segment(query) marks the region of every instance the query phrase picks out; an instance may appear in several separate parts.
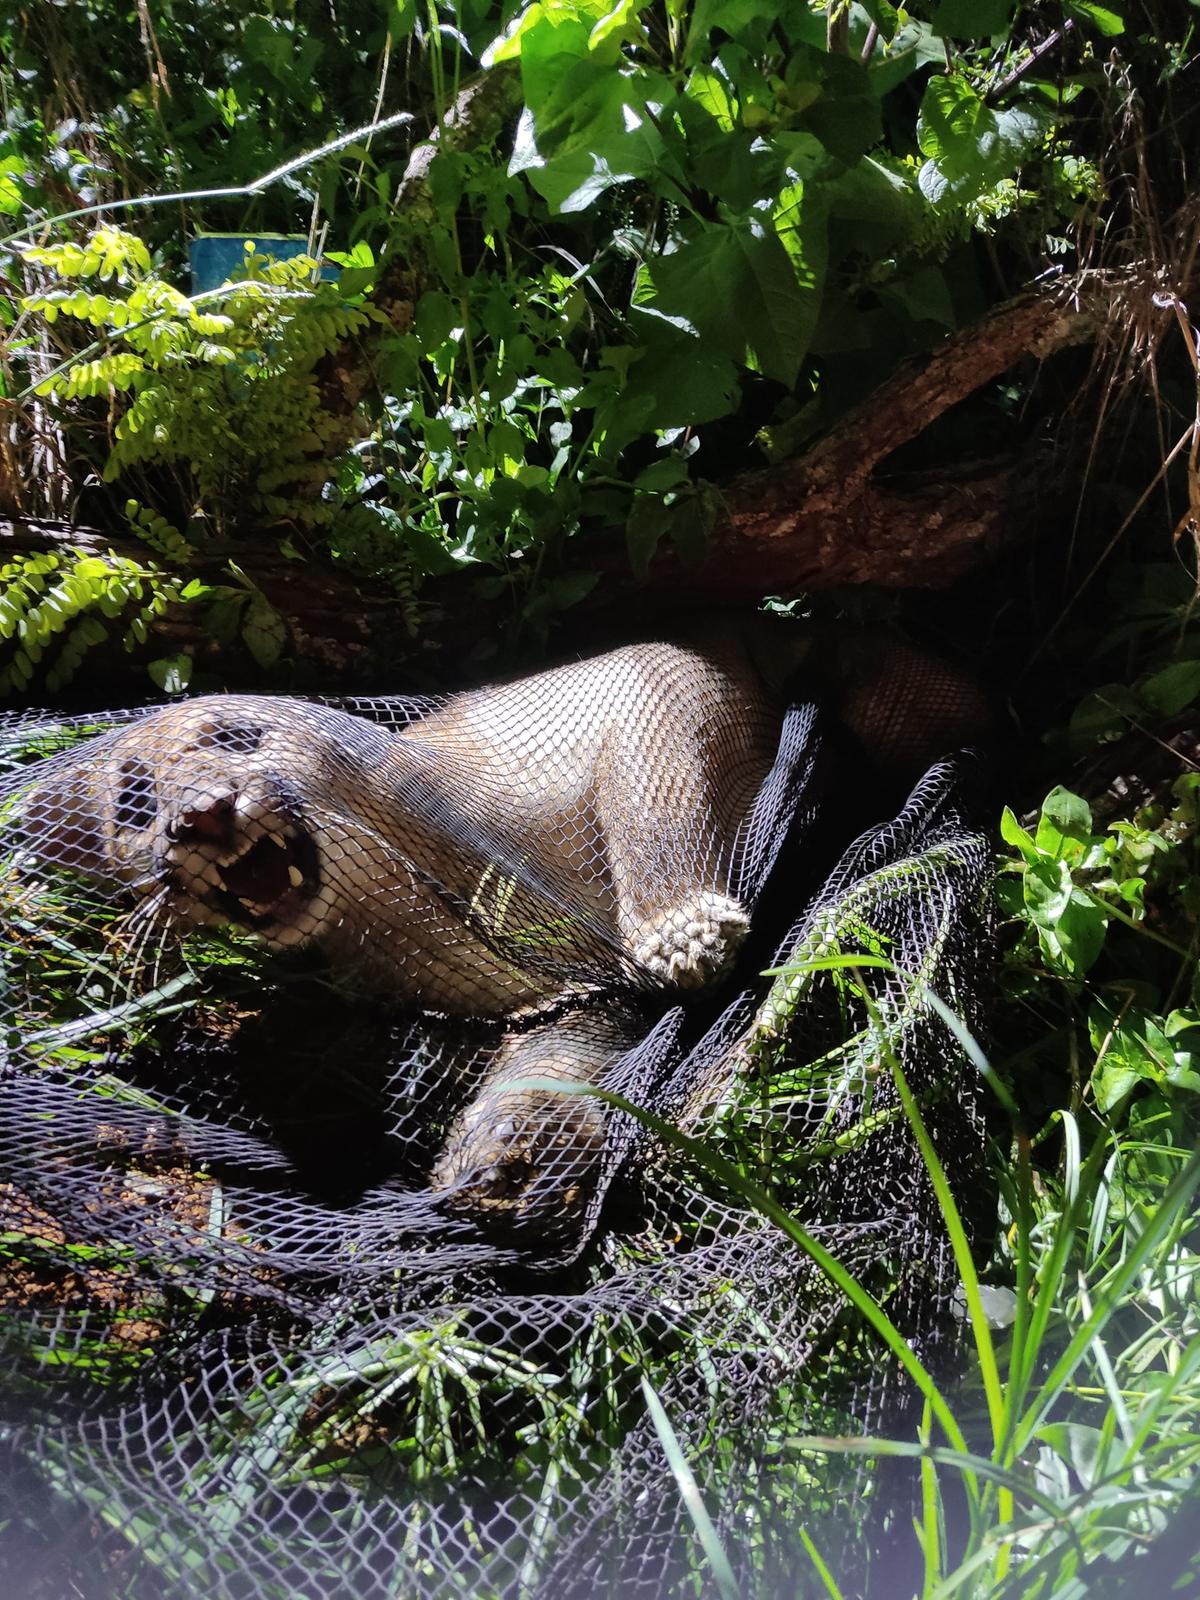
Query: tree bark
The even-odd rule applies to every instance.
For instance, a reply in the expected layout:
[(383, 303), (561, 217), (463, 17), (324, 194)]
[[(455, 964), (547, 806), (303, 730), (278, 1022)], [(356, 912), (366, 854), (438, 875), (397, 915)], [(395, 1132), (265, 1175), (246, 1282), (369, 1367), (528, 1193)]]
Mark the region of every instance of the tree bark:
[[(799, 459), (742, 475), (723, 489), (724, 511), (708, 544), (703, 565), (691, 568), (669, 549), (654, 560), (639, 597), (646, 602), (699, 604), (745, 599), (768, 592), (820, 589), (867, 582), (890, 588), (942, 588), (1003, 545), (1019, 537), (1038, 490), (1039, 462), (1035, 459), (958, 462), (941, 471), (887, 476), (886, 460), (949, 409), (1029, 355), (1040, 358), (1093, 336), (1095, 319), (1051, 292), (1021, 296), (950, 338), (928, 356), (907, 362)], [(628, 568), (609, 561), (594, 603), (610, 604), (614, 590), (630, 596), (636, 589)]]
[[(576, 560), (603, 573), (586, 609), (630, 613), (749, 603), (765, 594), (869, 583), (888, 588), (942, 588), (1022, 533), (1040, 482), (1036, 458), (980, 460), (917, 473), (887, 473), (888, 458), (954, 405), (1028, 355), (1041, 356), (1092, 335), (1094, 319), (1050, 293), (1021, 297), (954, 336), (925, 358), (907, 363), (801, 458), (734, 478), (721, 492), (722, 511), (700, 564), (688, 565), (672, 550), (659, 555), (640, 584), (630, 571), (623, 535), (577, 541)], [(233, 558), (284, 617), (290, 630), (292, 653), (334, 679), (369, 673), (374, 663), (401, 662), (413, 654), (399, 602), (370, 584), (331, 567), (285, 560), (274, 547), (241, 543), (201, 551), (190, 574), (210, 583), (228, 582), (227, 562)], [(145, 546), (95, 530), (42, 521), (0, 521), (0, 552), (76, 548), (153, 560)], [(211, 656), (197, 611), (181, 606), (164, 618), (149, 653), (185, 649)], [(470, 614), (472, 635), (481, 634), (480, 601), (468, 597), (471, 574), (427, 585), (422, 597), (444, 604), (449, 615)]]

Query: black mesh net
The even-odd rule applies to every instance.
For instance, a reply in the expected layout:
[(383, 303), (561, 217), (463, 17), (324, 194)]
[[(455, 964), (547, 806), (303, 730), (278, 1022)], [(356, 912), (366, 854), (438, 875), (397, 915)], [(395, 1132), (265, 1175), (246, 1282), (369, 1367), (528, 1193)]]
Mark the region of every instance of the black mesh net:
[(745, 1594), (801, 1593), (812, 1571), (796, 1537), (806, 1527), (830, 1560), (878, 1553), (897, 1514), (877, 1475), (790, 1447), (797, 1434), (862, 1432), (900, 1417), (906, 1390), (815, 1264), (673, 1129), (767, 1187), (876, 1296), (926, 1361), (952, 1343), (955, 1273), (935, 1200), (890, 1070), (900, 1064), (960, 1193), (978, 1194), (982, 1143), (974, 1073), (930, 992), (973, 1028), (986, 958), (988, 849), (965, 816), (972, 758), (939, 761), (890, 820), (860, 827), (880, 788), (828, 750), (816, 706), (770, 691), (746, 655), (651, 644), (445, 701), (308, 701), (230, 695), (104, 717), (11, 716), (0, 727), (3, 1079), (0, 1096), (0, 1332), (8, 1376), (0, 1435), (6, 1591), (41, 1596), (367, 1596), (705, 1592), (712, 1578), (670, 1434)]

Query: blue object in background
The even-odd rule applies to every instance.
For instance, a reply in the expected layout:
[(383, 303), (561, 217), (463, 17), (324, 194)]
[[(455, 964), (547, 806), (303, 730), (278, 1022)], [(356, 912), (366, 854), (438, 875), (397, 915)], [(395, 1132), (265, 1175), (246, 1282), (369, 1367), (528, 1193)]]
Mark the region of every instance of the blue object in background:
[[(217, 288), (239, 270), (244, 260), (246, 242), (252, 242), (259, 253), (278, 261), (291, 259), (307, 253), (308, 235), (240, 232), (220, 234), (200, 234), (189, 242), (189, 257), (191, 276), (191, 292), (195, 294)], [(321, 268), (320, 277), (331, 280), (338, 276), (338, 269), (330, 264)]]

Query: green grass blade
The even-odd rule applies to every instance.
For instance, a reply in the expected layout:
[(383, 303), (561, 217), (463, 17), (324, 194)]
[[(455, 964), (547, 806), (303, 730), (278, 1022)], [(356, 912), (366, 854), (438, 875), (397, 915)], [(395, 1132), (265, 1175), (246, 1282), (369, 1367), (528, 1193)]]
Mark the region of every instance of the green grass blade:
[(990, 1063), (986, 1055), (961, 1018), (929, 987), (925, 986), (922, 998), (953, 1035), (967, 1056), (1009, 1115), (1015, 1118), (1019, 1117), (1019, 1110), (1013, 1097)]
[(979, 1292), (979, 1283), (968, 1239), (945, 1172), (898, 1059), (889, 1051), (889, 1063), (897, 1089), (931, 1181), (951, 1244), (963, 1289), (986, 1397), (994, 1444), (998, 1450), (1002, 1447), (1004, 1406), (1003, 1393), (991, 1332)]
[(565, 1083), (561, 1080), (530, 1077), (507, 1086), (515, 1091), (528, 1089), (593, 1096), (636, 1119), (669, 1146), (688, 1156), (778, 1227), (805, 1251), (827, 1278), (849, 1299), (900, 1363), (930, 1407), (943, 1432), (954, 1447), (966, 1452), (964, 1434), (933, 1378), (878, 1302), (788, 1211), (729, 1162), (701, 1142), (616, 1093), (589, 1085)]
[(697, 1484), (659, 1395), (643, 1373), (640, 1379), (648, 1410), (684, 1503), (693, 1524), (718, 1589), (724, 1600), (739, 1600), (740, 1592), (727, 1557), (704, 1503)]
[(841, 1438), (814, 1435), (790, 1437), (784, 1442), (790, 1450), (808, 1450), (829, 1453), (895, 1457), (930, 1462), (934, 1465), (953, 1468), (961, 1473), (977, 1476), (1011, 1492), (1013, 1499), (1033, 1504), (1057, 1522), (1062, 1519), (1062, 1508), (1052, 1497), (1039, 1490), (1027, 1479), (1016, 1472), (974, 1452), (910, 1441), (879, 1438), (874, 1436)]
[(1199, 1149), (1191, 1157), (1184, 1168), (1171, 1182), (1157, 1207), (1148, 1219), (1144, 1231), (1120, 1267), (1114, 1273), (1097, 1299), (1093, 1313), (1087, 1317), (1045, 1379), (1033, 1403), (1026, 1411), (1015, 1432), (1013, 1448), (1020, 1450), (1025, 1447), (1074, 1372), (1095, 1337), (1125, 1300), (1128, 1291), (1145, 1263), (1174, 1224), (1178, 1213), (1191, 1199), (1200, 1185), (1200, 1153)]
[(800, 1539), (813, 1565), (830, 1600), (844, 1600), (841, 1589), (837, 1584), (807, 1531), (802, 1528), (799, 1532)]
[[(921, 1459), (921, 1517), (919, 1530), (924, 1572), (922, 1590), (923, 1600), (928, 1600), (941, 1568), (944, 1531), (940, 1487), (934, 1464), (927, 1456)], [(928, 1448), (930, 1440), (930, 1414), (927, 1404), (923, 1410), (919, 1435), (922, 1446)]]

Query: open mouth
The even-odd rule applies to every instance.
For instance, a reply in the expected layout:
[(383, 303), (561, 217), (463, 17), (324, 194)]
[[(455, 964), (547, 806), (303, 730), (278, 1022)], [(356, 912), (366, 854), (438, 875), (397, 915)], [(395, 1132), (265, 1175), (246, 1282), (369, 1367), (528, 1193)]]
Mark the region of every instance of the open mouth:
[(310, 835), (300, 829), (281, 833), (264, 833), (248, 844), (234, 860), (215, 868), (220, 886), (215, 893), (222, 910), (232, 918), (257, 930), (292, 919), (319, 890), (319, 850)]

